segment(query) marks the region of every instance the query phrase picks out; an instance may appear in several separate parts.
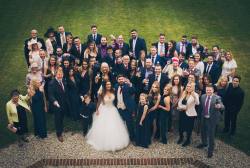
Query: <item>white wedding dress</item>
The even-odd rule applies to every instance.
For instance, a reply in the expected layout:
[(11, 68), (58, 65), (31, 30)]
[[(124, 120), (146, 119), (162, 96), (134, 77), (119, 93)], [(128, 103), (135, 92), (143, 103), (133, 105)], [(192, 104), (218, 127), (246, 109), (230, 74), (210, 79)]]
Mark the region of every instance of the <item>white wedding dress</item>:
[(102, 102), (99, 107), (98, 109), (99, 113), (99, 115), (93, 114), (93, 124), (86, 137), (87, 139), (87, 143), (93, 146), (96, 150), (101, 151), (114, 151), (122, 149), (128, 146), (129, 142), (129, 136), (128, 131), (117, 109), (113, 104), (113, 102), (115, 98), (116, 97), (112, 94), (111, 96), (107, 96), (107, 94), (104, 98), (104, 103)]

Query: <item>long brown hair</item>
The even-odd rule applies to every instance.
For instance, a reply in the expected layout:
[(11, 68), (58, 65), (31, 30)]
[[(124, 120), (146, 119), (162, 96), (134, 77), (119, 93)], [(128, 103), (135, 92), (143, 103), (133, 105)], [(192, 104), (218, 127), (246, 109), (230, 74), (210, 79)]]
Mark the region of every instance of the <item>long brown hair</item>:
[(181, 95), (182, 87), (181, 89), (182, 85), (182, 81), (180, 80), (182, 80), (180, 75), (176, 74), (172, 77), (172, 86), (175, 86), (174, 79), (176, 77), (180, 78), (179, 79), (179, 83), (177, 87), (178, 87), (178, 97), (182, 96)]
[(110, 92), (114, 94), (114, 90), (112, 86), (112, 84), (110, 81), (103, 81), (102, 86), (102, 90), (100, 94), (99, 95), (100, 101), (104, 103), (104, 98), (107, 92), (106, 86), (108, 82), (111, 84), (111, 87)]

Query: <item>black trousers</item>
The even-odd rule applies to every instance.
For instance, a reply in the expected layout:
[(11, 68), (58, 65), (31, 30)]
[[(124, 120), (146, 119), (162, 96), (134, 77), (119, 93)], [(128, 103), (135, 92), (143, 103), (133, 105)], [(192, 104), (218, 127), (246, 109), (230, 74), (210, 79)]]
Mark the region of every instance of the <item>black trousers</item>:
[(131, 142), (132, 141), (133, 141), (135, 137), (133, 122), (131, 111), (130, 113), (126, 108), (125, 110), (119, 109), (117, 110), (119, 111), (121, 118), (122, 116), (123, 121), (125, 121), (126, 125), (127, 126)]
[(168, 128), (169, 116), (171, 115), (170, 112), (168, 112), (164, 110), (160, 110), (160, 124), (159, 122), (160, 128), (161, 142), (163, 143), (167, 143), (167, 136)]
[(92, 117), (88, 116), (88, 118), (83, 118), (82, 122), (83, 130), (83, 134), (86, 135), (91, 126), (92, 122)]
[(180, 113), (179, 126), (179, 131), (180, 137), (183, 137), (183, 133), (186, 132), (187, 134), (187, 138), (189, 141), (193, 130), (195, 117), (191, 117), (186, 115), (186, 113), (181, 111)]
[(225, 129), (226, 131), (230, 131), (230, 134), (235, 134), (236, 129), (236, 125), (237, 119), (238, 111), (232, 111), (229, 109), (228, 108), (225, 112), (225, 116), (224, 121)]
[(65, 109), (62, 107), (59, 108), (54, 106), (53, 108), (54, 110), (53, 109), (54, 113), (54, 118), (56, 133), (57, 137), (58, 137), (62, 136), (63, 130), (64, 125), (63, 127), (63, 121), (65, 113)]

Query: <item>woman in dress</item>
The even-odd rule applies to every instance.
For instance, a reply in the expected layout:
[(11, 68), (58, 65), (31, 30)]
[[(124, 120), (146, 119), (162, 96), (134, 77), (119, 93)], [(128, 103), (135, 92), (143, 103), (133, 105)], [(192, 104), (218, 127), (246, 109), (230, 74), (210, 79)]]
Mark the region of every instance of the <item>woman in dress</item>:
[(157, 121), (159, 120), (158, 106), (160, 102), (161, 97), (160, 92), (160, 85), (158, 81), (155, 81), (152, 85), (151, 90), (150, 90), (148, 99), (149, 101), (149, 111), (148, 118), (149, 116), (150, 136), (152, 138), (159, 138), (160, 132), (159, 125)]
[(160, 124), (160, 129), (161, 143), (166, 144), (167, 144), (167, 138), (168, 126), (168, 122), (170, 114), (171, 104), (170, 100), (171, 88), (169, 85), (167, 85), (164, 87), (163, 96), (162, 96), (158, 107), (159, 111), (160, 121), (159, 126)]
[(29, 94), (31, 98), (31, 110), (33, 115), (34, 129), (34, 135), (39, 138), (41, 138), (43, 139), (47, 137), (46, 120), (45, 112), (47, 112), (47, 107), (46, 107), (44, 91), (43, 87), (38, 79), (32, 79), (31, 84), (29, 90)]
[(222, 67), (222, 71), (221, 76), (225, 76), (228, 77), (230, 83), (231, 81), (232, 83), (232, 79), (235, 74), (237, 66), (237, 64), (231, 52), (226, 52), (226, 57), (224, 58), (226, 58), (224, 62)]
[(87, 143), (93, 146), (96, 150), (103, 151), (115, 151), (120, 150), (128, 146), (129, 142), (129, 135), (126, 127), (120, 116), (120, 115), (117, 109), (113, 104), (113, 102), (115, 98), (114, 91), (112, 87), (111, 82), (107, 81), (108, 82), (103, 82), (103, 88), (101, 92), (98, 97), (97, 110), (94, 114), (93, 119), (93, 123), (91, 128), (87, 135)]
[(137, 108), (136, 125), (136, 146), (145, 147), (143, 148), (148, 148), (149, 142), (150, 137), (148, 133), (149, 126), (148, 125), (148, 108), (147, 99), (147, 95), (143, 93), (140, 94), (138, 109)]
[(70, 105), (70, 117), (75, 121), (79, 120), (80, 114), (80, 105), (81, 99), (80, 101), (79, 87), (79, 83), (80, 83), (79, 79), (74, 72), (73, 68), (70, 68), (69, 72), (69, 76), (67, 82), (68, 90), (69, 90), (68, 94)]
[(201, 61), (201, 57), (199, 53), (196, 53), (194, 56), (194, 58), (195, 68), (199, 69), (201, 73), (201, 77), (202, 76), (204, 72), (204, 66), (205, 68), (204, 63), (205, 62)]
[(48, 56), (53, 55), (57, 54), (56, 53), (57, 44), (55, 36), (56, 32), (54, 29), (55, 28), (50, 27), (44, 35), (47, 39), (46, 42), (45, 41)]
[(73, 45), (73, 36), (70, 34), (69, 33), (66, 37), (66, 43), (64, 43), (63, 48), (63, 52), (66, 53), (70, 53), (70, 51)]
[(96, 60), (100, 59), (98, 57), (98, 48), (96, 46), (95, 42), (91, 42), (87, 45), (89, 46), (85, 49), (84, 54), (84, 59), (87, 59), (88, 60), (92, 57), (96, 58)]
[(169, 123), (168, 125), (170, 130), (171, 128), (171, 127), (175, 130), (173, 131), (177, 131), (178, 126), (179, 114), (179, 110), (177, 110), (179, 100), (181, 96), (183, 91), (183, 87), (181, 81), (181, 76), (177, 75), (174, 75), (172, 79), (172, 83), (171, 98), (172, 107), (171, 114), (173, 115), (169, 116)]

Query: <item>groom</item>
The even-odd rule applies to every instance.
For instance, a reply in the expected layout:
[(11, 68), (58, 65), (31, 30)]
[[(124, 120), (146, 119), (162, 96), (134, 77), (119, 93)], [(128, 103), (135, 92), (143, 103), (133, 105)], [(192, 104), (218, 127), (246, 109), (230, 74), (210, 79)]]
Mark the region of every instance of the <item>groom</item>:
[(131, 141), (135, 140), (134, 139), (134, 130), (132, 117), (132, 113), (135, 112), (135, 106), (133, 97), (135, 92), (135, 90), (131, 82), (127, 79), (125, 79), (123, 75), (118, 75), (117, 78), (118, 85), (115, 85), (115, 105), (117, 108), (122, 118), (126, 123)]

